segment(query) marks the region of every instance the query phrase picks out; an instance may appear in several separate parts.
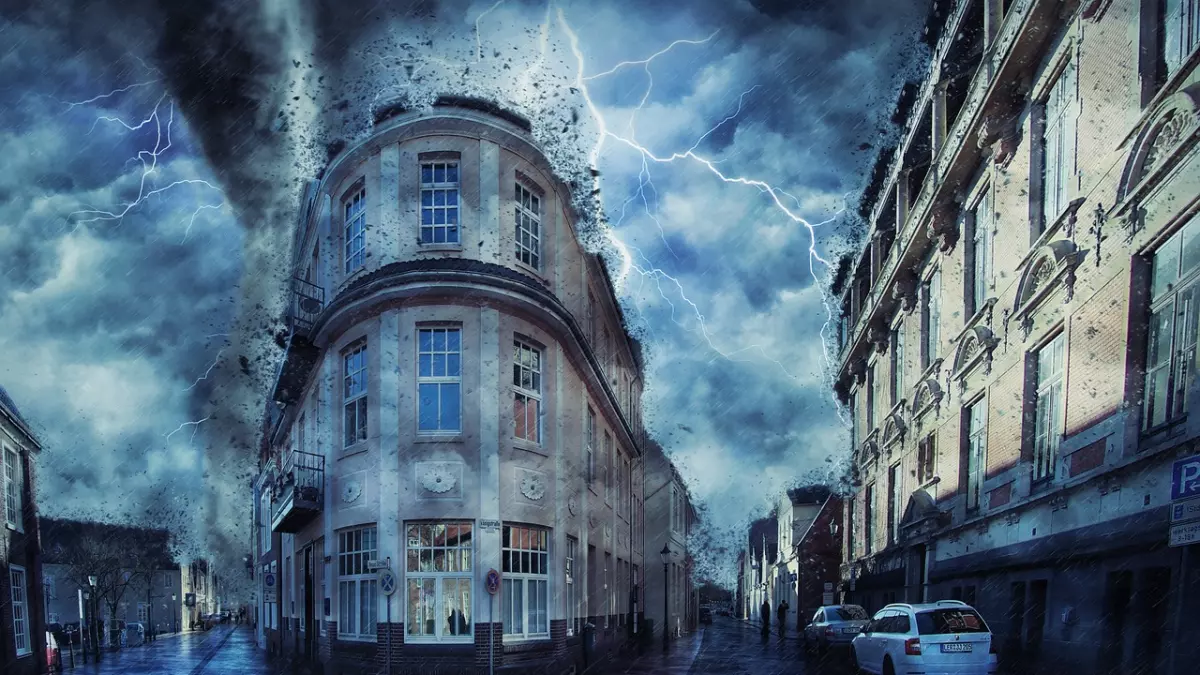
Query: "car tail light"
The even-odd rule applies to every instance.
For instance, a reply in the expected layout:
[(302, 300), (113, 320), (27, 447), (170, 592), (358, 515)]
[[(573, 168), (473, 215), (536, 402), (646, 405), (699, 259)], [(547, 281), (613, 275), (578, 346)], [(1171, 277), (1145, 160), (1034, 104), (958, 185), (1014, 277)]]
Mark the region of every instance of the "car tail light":
[(994, 640), (989, 643), (989, 654), (997, 654), (996, 646)]
[(910, 638), (905, 641), (905, 654), (910, 656), (922, 654), (921, 646), (919, 638)]
[(828, 637), (833, 637), (835, 633), (835, 631), (830, 627), (826, 627), (824, 631), (825, 636)]

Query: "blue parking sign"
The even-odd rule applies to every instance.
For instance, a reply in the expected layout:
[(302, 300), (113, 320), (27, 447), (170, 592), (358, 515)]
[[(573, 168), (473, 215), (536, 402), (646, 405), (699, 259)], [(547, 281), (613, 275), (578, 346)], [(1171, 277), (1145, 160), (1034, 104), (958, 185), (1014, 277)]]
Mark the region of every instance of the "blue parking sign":
[(1175, 461), (1173, 466), (1172, 477), (1171, 497), (1172, 501), (1200, 495), (1200, 454), (1191, 457)]

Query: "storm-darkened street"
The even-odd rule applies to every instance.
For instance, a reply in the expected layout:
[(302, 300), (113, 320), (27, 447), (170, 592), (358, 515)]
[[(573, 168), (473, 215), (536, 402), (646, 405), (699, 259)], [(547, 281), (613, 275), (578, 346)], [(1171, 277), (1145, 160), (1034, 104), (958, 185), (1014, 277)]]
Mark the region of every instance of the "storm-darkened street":
[(207, 631), (195, 631), (162, 638), (144, 645), (103, 654), (99, 664), (92, 659), (85, 665), (79, 652), (75, 656), (75, 667), (70, 669), (70, 655), (64, 649), (63, 658), (68, 672), (84, 675), (147, 675), (165, 673), (185, 673), (191, 675), (272, 675), (283, 670), (280, 664), (270, 662), (266, 654), (255, 646), (253, 630), (249, 626), (228, 624), (217, 626)]

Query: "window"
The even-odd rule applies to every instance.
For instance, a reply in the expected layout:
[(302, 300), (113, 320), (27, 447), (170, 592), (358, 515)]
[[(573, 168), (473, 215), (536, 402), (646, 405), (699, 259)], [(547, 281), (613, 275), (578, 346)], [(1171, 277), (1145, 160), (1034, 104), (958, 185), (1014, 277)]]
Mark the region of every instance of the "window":
[(595, 456), (594, 447), (596, 418), (594, 410), (589, 406), (587, 409), (587, 416), (585, 432), (585, 449), (586, 453), (585, 464), (587, 475), (587, 482), (589, 487), (593, 486), (596, 474), (595, 469)]
[(265, 554), (271, 550), (272, 520), (270, 493), (270, 486), (264, 485), (262, 494), (260, 498), (260, 547), (261, 553)]
[(922, 324), (921, 366), (922, 370), (926, 370), (937, 356), (939, 347), (940, 297), (940, 270), (935, 270), (924, 284), (922, 290), (921, 318)]
[(461, 330), (457, 328), (421, 328), (418, 332), (418, 431), (425, 433), (461, 432)]
[(987, 448), (987, 428), (986, 423), (987, 407), (982, 399), (966, 408), (964, 426), (967, 430), (967, 437), (965, 446), (966, 506), (968, 510), (977, 510), (980, 506)]
[(1164, 13), (1163, 48), (1168, 77), (1174, 75), (1200, 44), (1200, 0), (1162, 0)]
[(1076, 70), (1074, 61), (1069, 61), (1053, 85), (1043, 105), (1044, 119), (1041, 137), (1041, 146), (1043, 155), (1042, 168), (1043, 229), (1053, 223), (1066, 207), (1071, 181), (1075, 174), (1075, 118)]
[(679, 532), (679, 526), (680, 515), (678, 512), (678, 488), (672, 483), (671, 490), (670, 513), (670, 527), (672, 531)]
[(918, 441), (918, 458), (917, 477), (919, 485), (927, 483), (933, 479), (935, 474), (936, 460), (936, 451), (935, 438), (934, 434), (929, 434)]
[(502, 534), (502, 569), (503, 577), (501, 619), (503, 623), (503, 635), (518, 639), (549, 637), (549, 576), (548, 529), (505, 525)]
[(1062, 423), (1061, 414), (1063, 368), (1063, 335), (1059, 334), (1036, 353), (1034, 366), (1036, 370), (1035, 425), (1033, 456), (1033, 481), (1053, 479)]
[(540, 241), (541, 237), (540, 226), (540, 198), (522, 185), (518, 183), (515, 187), (516, 249), (516, 256), (518, 261), (534, 269), (540, 269)]
[(614, 486), (613, 492), (614, 508), (618, 514), (623, 514), (624, 510), (622, 507), (623, 483), (625, 475), (625, 461), (619, 449), (615, 452), (615, 458), (613, 470), (617, 474), (613, 482)]
[(604, 574), (604, 625), (607, 629), (611, 624), (610, 618), (615, 612), (614, 600), (615, 590), (613, 581), (615, 574), (615, 570), (613, 566), (613, 558), (611, 553), (605, 553)]
[(20, 456), (17, 451), (10, 447), (3, 446), (3, 461), (5, 504), (5, 520), (7, 525), (19, 531), (23, 531), (22, 512), (22, 496), (24, 482)]
[(344, 369), (343, 373), (344, 383), (344, 447), (350, 447), (361, 441), (365, 441), (367, 437), (368, 400), (367, 395), (368, 376), (367, 369), (367, 344), (362, 342), (343, 353)]
[(987, 300), (992, 276), (992, 260), (993, 212), (991, 204), (990, 186), (986, 186), (981, 192), (972, 214), (972, 230), (967, 254), (970, 258), (969, 264), (968, 297), (967, 313), (972, 316), (981, 309)]
[(1182, 230), (1171, 237), (1153, 254), (1152, 267), (1151, 297), (1146, 359), (1143, 429), (1153, 429), (1183, 417), (1187, 409), (1187, 394), (1196, 373), (1197, 310), (1200, 269), (1200, 218), (1193, 218)]
[(611, 434), (606, 430), (603, 434), (603, 439), (604, 443), (603, 448), (602, 466), (604, 474), (604, 494), (606, 503), (611, 503), (613, 490), (613, 481), (615, 469), (613, 462), (613, 442)]
[(617, 506), (619, 515), (628, 515), (629, 511), (628, 507), (632, 497), (632, 467), (630, 458), (623, 455), (621, 457), (621, 473), (618, 483)]
[(148, 617), (147, 604), (145, 603), (139, 602), (137, 606), (137, 613), (138, 621), (142, 623), (148, 623)]
[(887, 509), (888, 541), (889, 545), (897, 542), (899, 538), (899, 532), (900, 520), (898, 511), (902, 506), (902, 494), (900, 468), (900, 464), (898, 463), (889, 467), (889, 489), (887, 501)]
[(852, 451), (856, 451), (859, 444), (859, 432), (857, 402), (857, 394), (855, 393), (850, 395), (848, 407), (850, 416), (851, 436), (851, 441)]
[(578, 606), (579, 594), (575, 579), (576, 569), (575, 565), (578, 558), (578, 540), (573, 537), (567, 536), (567, 550), (565, 560), (565, 569), (564, 578), (566, 590), (566, 618), (568, 635), (577, 635), (580, 631), (578, 624), (579, 619), (579, 610)]
[(587, 294), (586, 317), (585, 315), (587, 336), (591, 345), (595, 346), (596, 342), (596, 301), (594, 295), (590, 289)]
[(301, 413), (297, 423), (297, 437), (298, 437), (296, 449), (304, 453), (306, 449), (306, 440), (305, 436), (306, 432), (306, 417), (304, 413)]
[(348, 274), (363, 266), (365, 262), (365, 206), (366, 190), (362, 188), (344, 201), (344, 272)]
[(11, 563), (9, 567), (11, 592), (11, 604), (14, 642), (17, 657), (28, 655), (32, 652), (27, 597), (27, 578), (25, 568)]
[(876, 424), (875, 373), (875, 364), (873, 363), (867, 366), (866, 379), (866, 406), (867, 428), (873, 430)]
[(376, 573), (368, 568), (368, 561), (377, 558), (377, 531), (374, 525), (339, 532), (338, 579), (339, 610), (338, 617), (338, 634), (340, 639), (376, 640), (377, 592)]
[(541, 376), (541, 351), (518, 340), (514, 342), (514, 357), (513, 370), (515, 434), (517, 438), (537, 443), (541, 443), (541, 405), (542, 401)]
[(893, 408), (899, 403), (904, 391), (904, 382), (905, 350), (903, 324), (898, 322), (892, 329), (890, 340), (890, 363), (891, 373), (890, 403)]
[(610, 334), (606, 327), (601, 330), (601, 337), (599, 359), (599, 363), (601, 370), (601, 378), (603, 381), (603, 375), (608, 369), (608, 364), (610, 357)]
[(873, 529), (874, 495), (874, 483), (866, 485), (865, 492), (864, 519), (864, 549), (866, 555), (870, 555), (873, 551), (873, 547), (874, 543), (873, 539), (874, 533)]
[(851, 498), (848, 502), (847, 533), (847, 545), (849, 553), (849, 560), (855, 559), (857, 544), (855, 540), (856, 533), (857, 503), (857, 499)]
[(407, 524), (406, 574), (407, 600), (406, 641), (470, 641), (473, 632), (471, 595), (473, 570), (473, 524), (469, 522), (429, 522)]
[(457, 244), (459, 240), (459, 170), (457, 161), (421, 162), (421, 178), (420, 193), (421, 207), (420, 238), (421, 244)]

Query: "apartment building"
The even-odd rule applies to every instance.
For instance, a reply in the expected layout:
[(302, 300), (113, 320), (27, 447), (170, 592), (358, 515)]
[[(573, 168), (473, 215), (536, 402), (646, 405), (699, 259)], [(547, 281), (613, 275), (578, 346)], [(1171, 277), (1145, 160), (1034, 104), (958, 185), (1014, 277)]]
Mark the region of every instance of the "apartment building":
[(645, 583), (644, 612), (647, 620), (653, 622), (653, 631), (661, 639), (661, 626), (666, 625), (669, 637), (678, 637), (697, 628), (698, 616), (699, 588), (693, 576), (694, 558), (687, 542), (699, 525), (698, 515), (688, 489), (677, 469), (656, 441), (648, 440), (646, 444), (646, 460), (645, 531), (648, 570), (643, 581), (635, 581), (635, 585)]
[(0, 478), (4, 482), (0, 494), (3, 499), (3, 526), (0, 530), (0, 672), (15, 675), (32, 675), (44, 673), (47, 667), (45, 645), (45, 605), (42, 583), (41, 543), (39, 537), (39, 517), (35, 502), (35, 465), (42, 446), (6, 390), (0, 385)]
[(1195, 388), (1196, 320), (1193, 282), (1200, 274), (1200, 164), (1198, 160), (1200, 3), (1192, 0), (962, 0), (935, 3), (926, 35), (934, 54), (924, 80), (903, 89), (895, 116), (905, 124), (899, 144), (882, 153), (859, 211), (869, 224), (862, 252), (843, 261), (834, 280), (843, 305), (836, 393), (851, 411), (855, 496), (847, 501), (841, 590), (845, 598), (874, 610), (887, 602), (957, 598), (977, 606), (995, 633), (1002, 661), (1018, 672), (1035, 673), (1070, 665), (1074, 672), (1193, 672), (1200, 635), (1191, 617), (1200, 609), (1200, 558), (1168, 543), (1171, 465), (1194, 452), (1200, 424)]
[[(262, 643), (276, 653), (323, 662), (339, 672), (435, 664), (440, 672), (475, 672), (491, 663), (508, 671), (563, 668), (581, 659), (584, 626), (595, 626), (596, 655), (619, 646), (636, 622), (633, 590), (645, 568), (642, 532), (642, 356), (628, 332), (602, 260), (582, 248), (569, 192), (532, 139), (530, 122), (484, 102), (445, 98), (429, 110), (380, 109), (372, 136), (340, 150), (304, 195), (297, 229), (286, 354), (265, 416), (259, 475), (254, 484), (257, 530), (258, 612)], [(393, 581), (380, 585), (380, 569), (390, 570)]]

